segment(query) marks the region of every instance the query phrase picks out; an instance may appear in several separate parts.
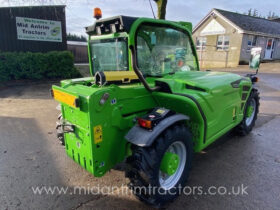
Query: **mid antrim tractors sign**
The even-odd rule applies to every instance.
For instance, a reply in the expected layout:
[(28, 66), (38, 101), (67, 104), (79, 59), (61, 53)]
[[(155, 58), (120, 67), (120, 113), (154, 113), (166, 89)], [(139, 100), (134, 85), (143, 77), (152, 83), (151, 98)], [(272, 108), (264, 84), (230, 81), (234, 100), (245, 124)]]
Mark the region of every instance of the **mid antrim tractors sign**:
[(61, 22), (59, 21), (46, 20), (21, 17), (16, 17), (17, 37), (20, 40), (26, 40), (43, 41), (58, 42), (62, 42), (62, 33)]

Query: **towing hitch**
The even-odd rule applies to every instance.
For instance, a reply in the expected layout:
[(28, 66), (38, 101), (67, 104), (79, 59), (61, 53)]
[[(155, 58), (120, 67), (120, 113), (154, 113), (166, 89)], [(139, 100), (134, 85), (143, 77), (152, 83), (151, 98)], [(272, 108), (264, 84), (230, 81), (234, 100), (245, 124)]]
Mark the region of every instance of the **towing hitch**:
[(75, 126), (71, 124), (65, 122), (62, 116), (62, 115), (61, 113), (58, 117), (58, 121), (56, 123), (57, 138), (58, 138), (60, 142), (63, 146), (65, 145), (64, 134), (65, 133), (74, 133), (75, 131)]

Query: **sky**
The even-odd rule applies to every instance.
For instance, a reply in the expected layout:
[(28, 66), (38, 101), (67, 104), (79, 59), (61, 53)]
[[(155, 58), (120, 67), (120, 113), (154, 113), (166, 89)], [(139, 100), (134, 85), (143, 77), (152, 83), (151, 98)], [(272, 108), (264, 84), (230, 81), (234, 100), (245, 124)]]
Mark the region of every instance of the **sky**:
[[(153, 17), (149, 2), (149, 0), (0, 0), (0, 6), (20, 6), (22, 5), (29, 6), (41, 4), (46, 5), (55, 4), (62, 5), (66, 5), (66, 16), (67, 32), (74, 33), (80, 35), (86, 35), (84, 27), (93, 24), (94, 20), (93, 15), (93, 8), (97, 7), (101, 8), (104, 18), (117, 15), (123, 15), (141, 17)], [(246, 12), (251, 8), (256, 9), (263, 16), (267, 16), (270, 11), (280, 15), (280, 5), (277, 0), (209, 0), (168, 0), (167, 8), (166, 19), (177, 21), (187, 21), (192, 22), (194, 26), (213, 8), (217, 8), (241, 13)], [(153, 0), (151, 0), (152, 6), (156, 15), (157, 10), (156, 5)]]

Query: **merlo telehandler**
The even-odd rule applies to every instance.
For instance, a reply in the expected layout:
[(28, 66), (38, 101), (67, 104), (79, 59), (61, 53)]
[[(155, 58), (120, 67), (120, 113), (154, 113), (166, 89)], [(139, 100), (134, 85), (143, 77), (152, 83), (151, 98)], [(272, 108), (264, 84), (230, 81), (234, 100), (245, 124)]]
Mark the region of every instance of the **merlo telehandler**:
[[(61, 113), (60, 120), (57, 126), (59, 138), (65, 146), (67, 155), (89, 172), (96, 177), (100, 177), (120, 163), (125, 163), (125, 174), (130, 180), (129, 185), (136, 197), (149, 204), (160, 207), (175, 199), (179, 193), (179, 186), (184, 187), (187, 181), (191, 167), (193, 152), (199, 152), (228, 132), (233, 129), (240, 135), (246, 135), (251, 131), (256, 121), (259, 107), (259, 91), (254, 87), (257, 77), (253, 74), (242, 76), (231, 73), (208, 71), (200, 71), (196, 50), (192, 38), (192, 24), (188, 22), (177, 22), (146, 18), (139, 18), (123, 16), (109, 18), (96, 20), (95, 24), (86, 28), (89, 37), (88, 42), (89, 62), (91, 77), (65, 80), (61, 81), (61, 85), (52, 87), (52, 95), (61, 105)], [(151, 187), (158, 190), (146, 190)]]

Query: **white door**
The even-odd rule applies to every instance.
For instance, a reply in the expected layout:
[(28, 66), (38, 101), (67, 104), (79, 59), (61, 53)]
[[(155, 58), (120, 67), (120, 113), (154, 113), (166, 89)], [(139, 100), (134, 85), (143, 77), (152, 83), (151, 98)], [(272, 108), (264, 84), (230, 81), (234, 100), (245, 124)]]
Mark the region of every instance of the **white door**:
[(267, 40), (267, 43), (265, 51), (265, 55), (264, 59), (272, 59), (272, 57), (274, 49), (274, 39), (270, 38)]

